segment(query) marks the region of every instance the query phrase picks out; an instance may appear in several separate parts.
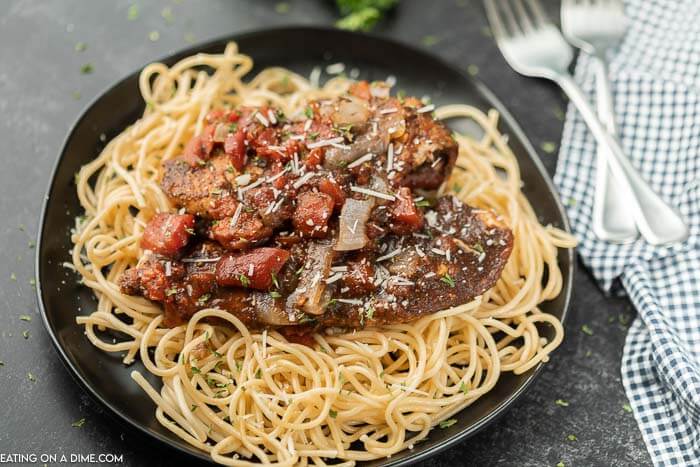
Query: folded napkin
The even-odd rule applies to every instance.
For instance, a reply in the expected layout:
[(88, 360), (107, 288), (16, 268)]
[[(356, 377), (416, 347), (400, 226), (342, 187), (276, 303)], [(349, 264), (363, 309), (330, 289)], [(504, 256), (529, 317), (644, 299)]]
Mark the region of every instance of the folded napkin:
[[(690, 227), (690, 237), (685, 243), (668, 247), (653, 247), (641, 240), (627, 245), (613, 245), (597, 239), (590, 228), (595, 184), (595, 141), (575, 108), (569, 105), (555, 179), (580, 244), (578, 251), (604, 290), (615, 291), (620, 283), (639, 312), (627, 336), (622, 359), (623, 384), (654, 465), (700, 465), (700, 2), (696, 0), (627, 0), (624, 5), (631, 24), (624, 41), (611, 59), (611, 77), (620, 136), (626, 152), (642, 175), (662, 197), (679, 210)], [(591, 60), (582, 55), (576, 67), (576, 77), (593, 103), (595, 82)]]

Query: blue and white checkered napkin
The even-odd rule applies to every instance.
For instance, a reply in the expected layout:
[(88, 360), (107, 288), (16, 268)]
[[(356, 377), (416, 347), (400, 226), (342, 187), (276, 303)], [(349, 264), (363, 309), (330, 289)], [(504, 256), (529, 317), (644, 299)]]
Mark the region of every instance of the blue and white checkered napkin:
[[(690, 225), (690, 238), (685, 243), (668, 248), (653, 247), (640, 240), (628, 245), (613, 245), (596, 239), (590, 227), (594, 193), (595, 143), (576, 109), (569, 105), (555, 181), (566, 204), (574, 231), (580, 242), (578, 251), (603, 288), (611, 292), (618, 277), (638, 312), (626, 341), (622, 362), (623, 383), (653, 462), (657, 465), (700, 465), (700, 0), (626, 0), (626, 12), (630, 20), (628, 34), (611, 61), (611, 73), (621, 139), (627, 154), (656, 191), (678, 209)], [(581, 57), (576, 67), (576, 78), (593, 102), (595, 77), (588, 57)]]

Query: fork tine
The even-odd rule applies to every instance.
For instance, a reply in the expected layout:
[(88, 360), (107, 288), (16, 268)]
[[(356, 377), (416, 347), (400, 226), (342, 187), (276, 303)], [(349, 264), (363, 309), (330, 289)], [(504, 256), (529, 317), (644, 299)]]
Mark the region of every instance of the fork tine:
[(510, 3), (510, 0), (494, 0), (494, 3), (500, 4), (503, 15), (502, 17), (510, 28), (512, 35), (522, 35), (524, 31), (522, 31), (519, 23), (517, 20)]
[[(504, 14), (500, 13), (497, 4), (504, 2), (501, 0), (484, 0), (485, 7), (488, 19), (494, 36), (497, 41), (508, 38), (518, 33), (516, 25), (511, 11), (511, 17), (504, 17)], [(505, 21), (510, 26), (506, 27)]]
[(524, 33), (533, 32), (535, 28), (523, 4), (522, 0), (513, 0), (515, 5), (515, 9), (519, 18), (519, 22), (521, 26)]
[(497, 11), (493, 0), (484, 0), (484, 4), (486, 11), (491, 30), (494, 36), (497, 41), (508, 36), (508, 34), (502, 22), (499, 14)]
[(546, 25), (551, 24), (551, 22), (542, 8), (538, 0), (528, 0), (529, 7), (532, 12), (536, 22), (540, 27)]

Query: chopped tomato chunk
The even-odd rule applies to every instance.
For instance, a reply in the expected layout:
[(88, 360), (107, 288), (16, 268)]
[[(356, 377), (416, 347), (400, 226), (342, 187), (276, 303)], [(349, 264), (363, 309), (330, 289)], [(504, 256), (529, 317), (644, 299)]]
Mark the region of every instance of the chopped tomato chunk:
[(393, 221), (392, 230), (401, 235), (405, 235), (420, 230), (423, 226), (423, 215), (414, 202), (410, 188), (406, 187), (400, 187), (397, 198), (393, 205), (392, 214)]
[(240, 129), (233, 133), (229, 133), (226, 137), (224, 145), (224, 152), (230, 157), (232, 165), (240, 172), (245, 165), (246, 160), (245, 133)]
[(232, 218), (225, 218), (219, 221), (213, 223), (210, 229), (209, 236), (227, 249), (236, 250), (244, 249), (252, 244), (258, 243), (267, 239), (272, 233), (272, 229), (264, 225), (259, 217), (244, 211), (240, 213), (240, 216), (232, 226)]
[(158, 213), (149, 222), (145, 228), (141, 243), (142, 248), (149, 250), (167, 257), (176, 257), (187, 244), (190, 236), (193, 231), (195, 220), (194, 216), (190, 214), (182, 214)]
[(273, 283), (273, 275), (277, 274), (290, 256), (288, 251), (277, 248), (264, 247), (255, 249), (243, 254), (236, 255), (230, 254), (226, 255), (217, 263), (216, 272), (216, 279), (218, 284), (224, 286), (241, 286), (259, 290), (268, 290)]
[(209, 111), (205, 118), (206, 122), (211, 124), (212, 123), (221, 121), (223, 119), (225, 112), (221, 109), (216, 109)]
[(216, 125), (207, 125), (201, 134), (193, 137), (186, 145), (184, 151), (184, 159), (193, 167), (200, 165), (209, 158), (214, 146), (213, 138), (216, 127)]
[(350, 86), (349, 90), (349, 94), (364, 100), (369, 100), (371, 97), (369, 82), (365, 81), (361, 81), (354, 83)]
[(330, 195), (320, 192), (316, 193), (312, 192), (304, 192), (297, 199), (297, 206), (292, 218), (295, 229), (308, 237), (321, 238), (326, 236), (328, 229), (328, 221), (333, 211), (334, 205), (334, 200)]
[(190, 166), (195, 167), (205, 161), (206, 156), (201, 136), (196, 136), (189, 140), (189, 141), (185, 147), (184, 152), (184, 158)]
[(340, 208), (344, 204), (346, 196), (340, 185), (336, 181), (332, 179), (327, 178), (320, 181), (318, 187), (319, 191), (328, 195), (333, 199), (336, 208)]
[(322, 164), (324, 159), (325, 152), (324, 148), (313, 148), (308, 154), (305, 159), (304, 163), (307, 168), (314, 168)]

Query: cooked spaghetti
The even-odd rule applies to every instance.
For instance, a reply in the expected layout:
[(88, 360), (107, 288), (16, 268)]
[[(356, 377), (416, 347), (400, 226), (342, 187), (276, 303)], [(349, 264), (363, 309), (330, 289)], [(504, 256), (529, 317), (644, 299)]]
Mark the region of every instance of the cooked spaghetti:
[(254, 63), (231, 42), (222, 54), (189, 56), (171, 67), (155, 62), (141, 72), (140, 89), (147, 106), (142, 117), (108, 143), (100, 155), (82, 168), (77, 179), (77, 192), (86, 216), (75, 221), (73, 265), (98, 298), (97, 310), (76, 319), (97, 348), (122, 354), (127, 365), (139, 358), (147, 371), (162, 379), (162, 388), (156, 389), (136, 370), (131, 377), (155, 401), (155, 417), (166, 428), (190, 444), (209, 453), (214, 461), (228, 465), (270, 464), (299, 465), (363, 461), (390, 456), (419, 442), (437, 425), (450, 425), (450, 418), (492, 389), (503, 372), (524, 373), (547, 359), (564, 337), (560, 320), (537, 307), (560, 294), (563, 279), (557, 264), (557, 249), (573, 247), (575, 241), (562, 230), (541, 225), (522, 191), (517, 161), (497, 129), (498, 114), (459, 104), (434, 109), (437, 119), (468, 118), (484, 129), (480, 139), (454, 134), (459, 150), (455, 168), (439, 190), (475, 207), (496, 212), (513, 233), (512, 253), (494, 287), (466, 303), (402, 323), (356, 329), (345, 333), (313, 332), (311, 345), (296, 343), (278, 330), (247, 326), (236, 315), (215, 307), (200, 309), (184, 323), (166, 326), (161, 305), (120, 291), (119, 278), (143, 256), (141, 242), (145, 226), (158, 213), (176, 211), (161, 187), (162, 163), (178, 156), (187, 142), (204, 129), (206, 117), (213, 109), (271, 105), (290, 117), (302, 113), (310, 101), (335, 98), (346, 93), (353, 81), (338, 75), (319, 86), (317, 75), (309, 80), (283, 68), (267, 68), (246, 82), (242, 80)]

